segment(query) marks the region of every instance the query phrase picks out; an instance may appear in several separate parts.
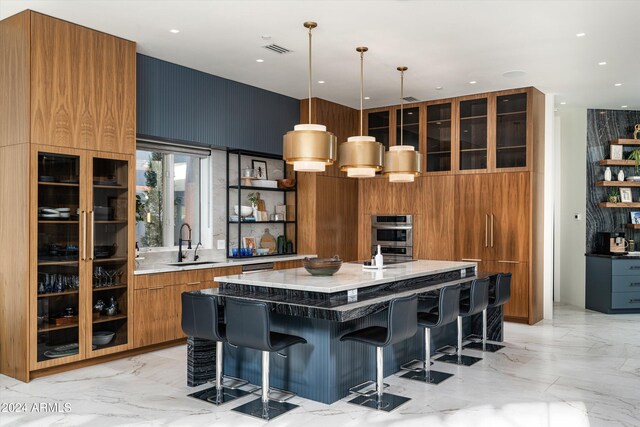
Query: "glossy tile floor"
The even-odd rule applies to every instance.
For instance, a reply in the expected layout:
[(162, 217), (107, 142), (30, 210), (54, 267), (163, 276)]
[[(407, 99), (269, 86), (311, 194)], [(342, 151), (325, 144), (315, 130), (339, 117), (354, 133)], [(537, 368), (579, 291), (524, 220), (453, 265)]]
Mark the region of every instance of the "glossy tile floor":
[[(433, 367), (456, 375), (437, 387), (401, 379), (396, 375), (384, 379), (391, 385), (391, 392), (414, 398), (392, 413), (382, 413), (353, 406), (343, 400), (329, 406), (298, 398), (292, 400), (299, 408), (270, 422), (269, 426), (465, 426), (640, 426), (640, 315), (608, 316), (567, 306), (555, 306), (555, 320), (543, 322), (533, 327), (514, 324), (506, 324), (507, 348), (498, 353), (485, 355), (484, 360), (471, 367), (458, 367), (436, 362)], [(0, 413), (0, 426), (86, 425), (172, 425), (259, 426), (267, 423), (229, 411), (236, 401), (219, 408), (185, 396), (194, 390), (185, 386), (185, 348), (181, 346), (35, 380), (27, 385), (0, 375), (0, 400), (4, 412), (6, 403), (26, 403), (29, 409), (33, 403), (69, 403), (69, 413)], [(240, 403), (253, 398), (245, 397)]]

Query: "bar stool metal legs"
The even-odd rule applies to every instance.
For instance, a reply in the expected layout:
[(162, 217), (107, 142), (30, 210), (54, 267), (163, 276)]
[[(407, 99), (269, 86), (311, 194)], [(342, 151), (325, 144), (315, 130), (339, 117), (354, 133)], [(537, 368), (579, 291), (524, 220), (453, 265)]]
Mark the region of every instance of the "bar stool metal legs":
[(462, 316), (458, 316), (457, 321), (457, 348), (455, 354), (446, 354), (435, 360), (437, 360), (442, 362), (456, 364), (462, 366), (470, 366), (483, 359), (477, 357), (467, 356), (462, 354), (462, 336), (463, 332), (462, 327)]
[(410, 371), (400, 377), (433, 384), (438, 384), (453, 376), (453, 374), (432, 370), (431, 370), (430, 365), (432, 364), (430, 354), (431, 356), (431, 334), (430, 328), (425, 328), (425, 358), (423, 362), (423, 369), (412, 369), (407, 366), (418, 361), (413, 361), (408, 364), (402, 366), (401, 369), (408, 370)]
[(217, 340), (216, 345), (216, 374), (214, 387), (203, 390), (193, 393), (187, 396), (203, 400), (216, 405), (220, 405), (234, 400), (249, 394), (249, 392), (236, 388), (248, 383), (247, 381), (229, 377), (223, 379), (223, 342)]
[(284, 392), (278, 389), (270, 388), (269, 380), (270, 370), (270, 352), (266, 351), (262, 351), (262, 385), (260, 393), (261, 397), (260, 399), (253, 400), (247, 403), (232, 409), (234, 411), (253, 416), (267, 421), (275, 418), (299, 406), (283, 401), (275, 400), (270, 398), (270, 390), (275, 390), (287, 395), (286, 400), (296, 395), (292, 393)]
[(500, 350), (506, 346), (488, 342), (487, 335), (487, 308), (482, 313), (482, 341), (475, 341), (465, 345), (464, 348), (467, 348), (475, 350), (480, 350), (484, 352), (496, 352)]

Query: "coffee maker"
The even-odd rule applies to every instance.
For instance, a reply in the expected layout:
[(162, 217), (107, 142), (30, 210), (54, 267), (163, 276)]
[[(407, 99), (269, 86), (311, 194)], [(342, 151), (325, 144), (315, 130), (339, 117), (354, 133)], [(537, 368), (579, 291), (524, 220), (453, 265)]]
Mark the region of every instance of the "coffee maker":
[(596, 232), (595, 252), (599, 254), (614, 255), (624, 255), (628, 254), (626, 249), (628, 245), (624, 232)]

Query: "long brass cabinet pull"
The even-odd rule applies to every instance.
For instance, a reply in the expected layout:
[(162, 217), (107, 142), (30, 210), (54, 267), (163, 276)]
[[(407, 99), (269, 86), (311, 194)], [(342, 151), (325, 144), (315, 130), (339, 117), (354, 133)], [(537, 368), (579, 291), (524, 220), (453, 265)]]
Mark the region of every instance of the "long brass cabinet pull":
[(491, 217), (491, 246), (493, 249), (494, 245), (494, 215), (492, 212)]
[(463, 259), (465, 258), (461, 259), (461, 261), (468, 262), (480, 262), (483, 260), (481, 259)]
[(157, 286), (159, 287), (153, 287), (147, 289), (149, 290), (159, 290), (164, 288), (164, 286)]
[(82, 261), (86, 260), (86, 248), (87, 244), (86, 240), (87, 236), (86, 227), (87, 226), (86, 221), (86, 211), (81, 211), (81, 217), (80, 215), (81, 225), (81, 239), (80, 243), (82, 246), (82, 254), (81, 259)]
[(200, 281), (196, 282), (188, 282), (187, 285), (197, 285), (201, 283)]
[(485, 247), (488, 247), (488, 214), (485, 214)]
[(497, 261), (499, 263), (516, 264), (518, 264), (521, 262), (517, 261), (501, 260)]
[(90, 218), (89, 222), (91, 226), (91, 242), (89, 256), (89, 260), (93, 260), (94, 258), (94, 250), (95, 230), (94, 217), (94, 213), (93, 211), (89, 211), (89, 218)]

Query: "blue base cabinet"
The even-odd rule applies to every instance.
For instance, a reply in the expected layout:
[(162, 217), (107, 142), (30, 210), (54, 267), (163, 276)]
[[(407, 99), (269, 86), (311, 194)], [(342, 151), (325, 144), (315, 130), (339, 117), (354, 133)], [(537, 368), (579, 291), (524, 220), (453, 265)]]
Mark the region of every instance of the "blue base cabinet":
[(616, 256), (587, 255), (586, 266), (586, 308), (608, 314), (640, 313), (640, 258), (632, 258)]

